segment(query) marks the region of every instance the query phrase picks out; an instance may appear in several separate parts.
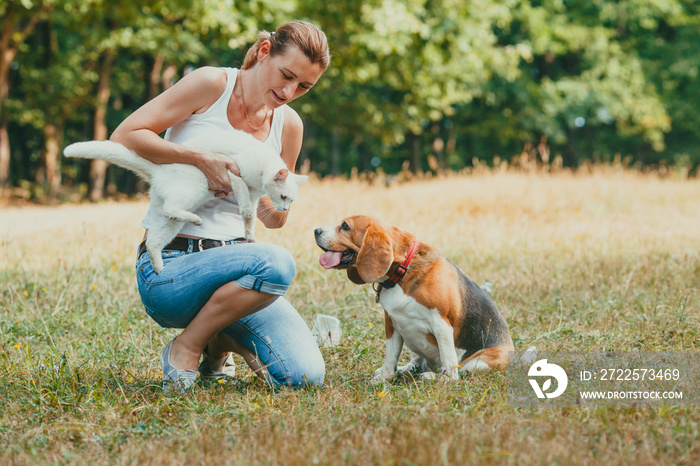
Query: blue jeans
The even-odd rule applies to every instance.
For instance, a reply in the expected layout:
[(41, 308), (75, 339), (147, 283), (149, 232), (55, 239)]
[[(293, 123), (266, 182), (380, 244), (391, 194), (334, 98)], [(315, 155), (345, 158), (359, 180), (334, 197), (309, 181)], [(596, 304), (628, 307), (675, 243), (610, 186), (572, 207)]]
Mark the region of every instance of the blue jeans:
[(280, 296), (275, 302), (266, 308), (240, 319), (221, 331), (228, 336), (244, 346), (256, 356), (262, 366), (267, 368), (267, 380), (274, 386), (308, 387), (322, 385), (325, 374), (325, 365), (318, 346), (307, 325), (291, 304), (283, 298), (296, 272), (296, 265), (290, 253), (282, 247), (273, 244), (245, 243), (217, 247), (198, 252), (191, 252), (192, 244), (190, 240), (190, 251), (164, 250), (162, 255), (165, 266), (160, 275), (154, 272), (147, 252), (142, 254), (136, 264), (138, 289), (146, 311), (153, 320), (164, 328), (185, 328), (219, 287), (234, 280), (241, 287)]

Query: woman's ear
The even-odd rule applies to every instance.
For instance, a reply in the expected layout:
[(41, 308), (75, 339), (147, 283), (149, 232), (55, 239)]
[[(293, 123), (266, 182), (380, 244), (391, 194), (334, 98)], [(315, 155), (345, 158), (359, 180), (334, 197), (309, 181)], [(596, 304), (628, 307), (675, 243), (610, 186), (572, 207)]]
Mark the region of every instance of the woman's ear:
[[(356, 271), (358, 275), (364, 282), (369, 283), (373, 282), (386, 275), (394, 260), (393, 251), (393, 246), (390, 235), (382, 227), (375, 225), (369, 225), (366, 231), (363, 242), (356, 261)], [(348, 270), (348, 278), (352, 279)]]
[(262, 62), (264, 60), (270, 55), (271, 45), (271, 44), (269, 40), (264, 40), (260, 45), (257, 58), (258, 62)]

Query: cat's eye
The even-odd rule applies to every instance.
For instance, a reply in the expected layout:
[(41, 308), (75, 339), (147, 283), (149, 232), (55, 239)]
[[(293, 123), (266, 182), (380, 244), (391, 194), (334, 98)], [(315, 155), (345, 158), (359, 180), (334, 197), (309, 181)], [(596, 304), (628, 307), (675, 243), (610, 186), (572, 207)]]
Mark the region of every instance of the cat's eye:
[(287, 198), (287, 196), (285, 195), (281, 195), (281, 200), (286, 200)]
[(345, 222), (343, 222), (341, 226), (341, 229), (347, 231), (351, 230), (350, 229), (349, 225)]

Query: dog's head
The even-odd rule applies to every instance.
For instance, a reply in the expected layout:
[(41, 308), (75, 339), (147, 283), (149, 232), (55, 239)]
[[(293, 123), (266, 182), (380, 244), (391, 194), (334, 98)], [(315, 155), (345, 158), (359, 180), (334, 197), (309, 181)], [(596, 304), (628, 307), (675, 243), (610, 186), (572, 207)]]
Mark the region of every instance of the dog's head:
[(394, 248), (398, 240), (397, 229), (369, 216), (353, 216), (344, 219), (339, 225), (314, 229), (316, 244), (325, 251), (318, 260), (325, 269), (346, 269), (348, 277), (353, 283), (360, 284), (374, 282), (386, 275), (394, 261)]

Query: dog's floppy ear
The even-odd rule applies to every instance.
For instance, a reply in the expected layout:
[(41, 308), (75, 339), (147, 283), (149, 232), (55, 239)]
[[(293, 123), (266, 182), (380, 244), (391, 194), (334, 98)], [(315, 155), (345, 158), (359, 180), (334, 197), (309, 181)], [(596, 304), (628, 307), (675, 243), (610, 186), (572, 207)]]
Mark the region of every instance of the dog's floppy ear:
[(375, 224), (372, 224), (367, 227), (362, 246), (358, 254), (355, 266), (357, 270), (351, 275), (350, 269), (348, 269), (348, 278), (355, 283), (358, 283), (352, 275), (356, 274), (364, 283), (371, 283), (383, 276), (386, 275), (394, 260), (393, 251), (392, 239), (385, 229)]

